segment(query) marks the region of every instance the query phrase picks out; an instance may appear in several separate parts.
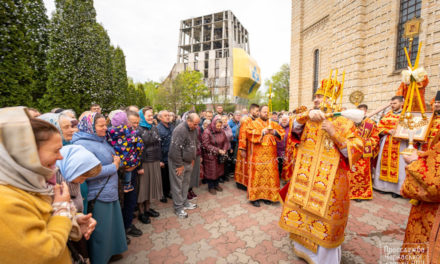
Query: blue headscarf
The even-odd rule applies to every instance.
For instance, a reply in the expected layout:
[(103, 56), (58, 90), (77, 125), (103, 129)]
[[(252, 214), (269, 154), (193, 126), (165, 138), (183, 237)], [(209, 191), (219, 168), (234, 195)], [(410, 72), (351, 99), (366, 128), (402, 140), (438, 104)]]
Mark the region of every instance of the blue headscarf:
[(57, 166), (60, 170), (61, 175), (65, 178), (67, 182), (71, 182), (88, 171), (100, 164), (100, 162), (95, 155), (80, 145), (68, 145), (61, 148), (60, 152), (64, 159), (56, 161)]
[[(71, 144), (70, 141), (65, 140), (64, 137), (63, 133), (60, 126), (60, 120), (61, 114), (59, 113), (47, 113), (38, 117), (38, 118), (50, 123), (56, 127), (60, 133), (60, 134), (62, 138), (62, 142), (63, 146), (69, 145)], [(65, 116), (63, 117), (70, 118), (66, 116)]]
[(142, 108), (139, 112), (140, 118), (140, 123), (139, 125), (148, 129), (149, 131), (152, 128), (152, 124), (149, 124), (146, 120), (142, 110)]

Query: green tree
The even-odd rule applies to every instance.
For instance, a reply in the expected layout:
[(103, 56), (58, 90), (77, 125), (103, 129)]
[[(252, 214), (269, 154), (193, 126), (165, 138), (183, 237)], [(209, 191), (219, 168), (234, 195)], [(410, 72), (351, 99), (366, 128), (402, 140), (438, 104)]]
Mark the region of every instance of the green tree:
[[(270, 79), (265, 82), (265, 84), (268, 88), (272, 84), (272, 103), (273, 111), (288, 110), (289, 106), (289, 98), (290, 76), (290, 68), (289, 64), (283, 64), (278, 72), (273, 75)], [(266, 93), (266, 96), (268, 96), (269, 88)]]
[(112, 107), (111, 102), (112, 92), (112, 70), (110, 41), (107, 34), (102, 26), (96, 23), (96, 14), (92, 0), (56, 0), (56, 9), (51, 22), (49, 38), (49, 45), (47, 69), (49, 73), (46, 93), (41, 101), (41, 105), (47, 110), (54, 107), (72, 108), (79, 113), (89, 108), (91, 103), (95, 102), (101, 104), (104, 109)]
[(47, 76), (45, 69), (47, 47), (48, 21), (45, 8), (42, 0), (6, 0), (0, 2), (0, 43), (1, 47), (0, 52), (0, 107), (18, 105), (25, 105), (34, 107), (38, 107), (37, 99), (45, 93), (45, 84)]
[(143, 84), (143, 86), (147, 102), (150, 106), (152, 106), (155, 111), (158, 110), (162, 110), (163, 108), (160, 102), (159, 95), (158, 97), (159, 87), (159, 83), (154, 81), (148, 81)]
[(266, 100), (266, 98), (261, 91), (262, 90), (255, 90), (249, 95), (248, 106), (250, 106), (252, 104), (257, 104), (259, 105), (264, 103), (264, 100)]
[(111, 45), (112, 63), (112, 88), (114, 92), (113, 101), (113, 106), (116, 108), (122, 106), (126, 106), (131, 104), (130, 98), (128, 96), (129, 91), (127, 74), (126, 69), (125, 56), (121, 48), (117, 47), (115, 48)]
[(179, 73), (173, 83), (173, 86), (182, 91), (181, 106), (186, 109), (190, 108), (193, 110), (199, 111), (201, 106), (203, 105), (203, 101), (210, 96), (210, 91), (208, 87), (204, 83), (203, 78), (203, 74), (197, 71), (190, 71), (186, 70), (186, 71)]

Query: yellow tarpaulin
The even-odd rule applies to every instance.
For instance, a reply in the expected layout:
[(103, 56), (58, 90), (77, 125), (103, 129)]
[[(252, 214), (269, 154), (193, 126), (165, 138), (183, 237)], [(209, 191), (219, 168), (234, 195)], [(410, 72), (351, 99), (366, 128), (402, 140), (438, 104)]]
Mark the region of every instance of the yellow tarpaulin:
[(240, 48), (233, 48), (233, 95), (236, 96), (247, 99), (250, 93), (257, 90), (261, 86), (260, 69), (254, 59), (252, 59), (246, 51)]

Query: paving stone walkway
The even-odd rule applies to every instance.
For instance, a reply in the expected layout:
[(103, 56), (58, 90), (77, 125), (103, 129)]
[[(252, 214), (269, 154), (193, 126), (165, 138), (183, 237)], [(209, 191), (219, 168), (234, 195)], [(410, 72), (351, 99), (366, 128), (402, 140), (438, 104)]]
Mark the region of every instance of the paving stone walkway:
[[(261, 204), (260, 208), (253, 207), (247, 200), (245, 192), (236, 188), (234, 182), (222, 184), (224, 191), (214, 196), (207, 192), (207, 186), (203, 185), (194, 191), (198, 194), (197, 200), (198, 208), (189, 212), (188, 219), (179, 219), (174, 215), (171, 200), (166, 205), (159, 202), (153, 203), (153, 208), (162, 213), (160, 217), (152, 220), (151, 224), (145, 225), (138, 222), (134, 223), (145, 233), (140, 238), (132, 238), (128, 251), (123, 254), (125, 258), (115, 263), (170, 263), (217, 263), (306, 263), (294, 255), (288, 234), (278, 226), (281, 208), (281, 204), (269, 205)], [(347, 264), (380, 263), (381, 249), (386, 245), (399, 248), (402, 242), (410, 208), (408, 200), (402, 198), (394, 199), (389, 195), (382, 194), (375, 192), (373, 200), (359, 203), (352, 201), (349, 220), (346, 230), (345, 240), (342, 246), (342, 263)]]

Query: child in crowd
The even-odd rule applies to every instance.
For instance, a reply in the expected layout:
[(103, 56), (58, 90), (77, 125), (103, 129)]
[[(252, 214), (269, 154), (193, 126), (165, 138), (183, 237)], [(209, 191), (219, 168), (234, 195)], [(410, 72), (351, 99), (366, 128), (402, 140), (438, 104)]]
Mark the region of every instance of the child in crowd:
[(108, 142), (112, 145), (116, 153), (121, 159), (122, 164), (125, 170), (124, 175), (124, 192), (129, 192), (134, 190), (131, 180), (132, 170), (137, 167), (140, 163), (140, 158), (144, 147), (143, 142), (138, 133), (134, 128), (128, 125), (128, 119), (126, 113), (121, 111), (114, 114), (111, 118), (111, 127), (108, 128), (107, 133), (107, 138)]

